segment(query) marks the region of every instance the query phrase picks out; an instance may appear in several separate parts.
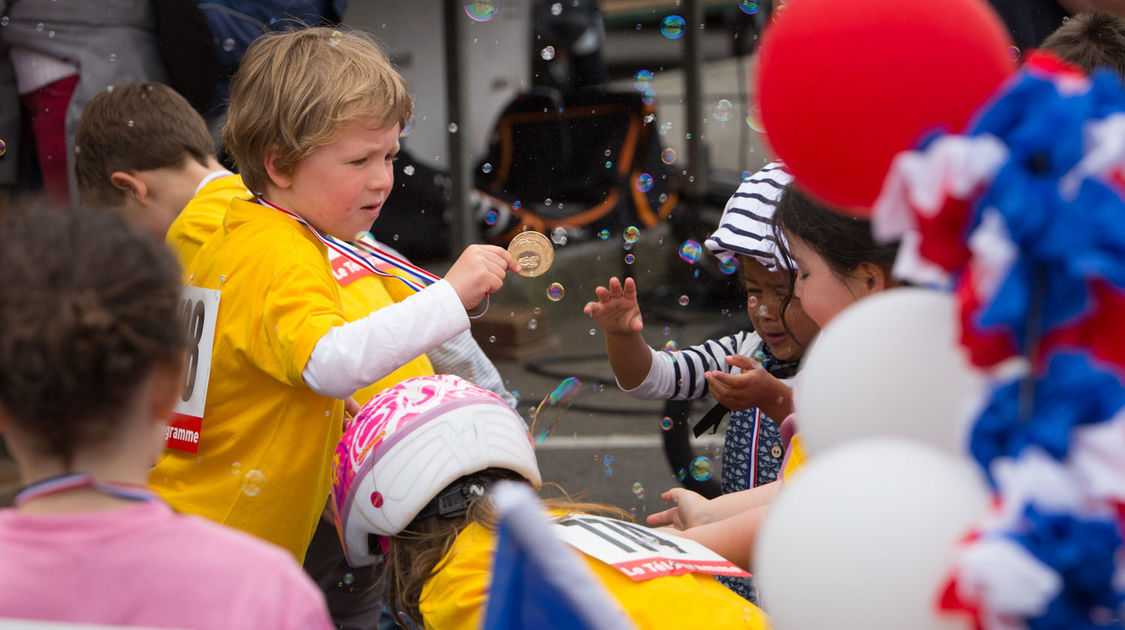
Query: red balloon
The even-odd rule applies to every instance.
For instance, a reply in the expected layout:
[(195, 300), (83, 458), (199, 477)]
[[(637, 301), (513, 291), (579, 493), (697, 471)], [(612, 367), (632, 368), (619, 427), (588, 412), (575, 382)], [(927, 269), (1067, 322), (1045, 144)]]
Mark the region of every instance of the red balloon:
[(912, 147), (928, 130), (961, 131), (974, 113), (1015, 69), (1008, 31), (984, 0), (790, 0), (765, 33), (759, 60), (757, 93), (765, 134), (776, 155), (786, 163), (797, 181), (811, 193), (856, 215), (868, 216), (895, 154)]

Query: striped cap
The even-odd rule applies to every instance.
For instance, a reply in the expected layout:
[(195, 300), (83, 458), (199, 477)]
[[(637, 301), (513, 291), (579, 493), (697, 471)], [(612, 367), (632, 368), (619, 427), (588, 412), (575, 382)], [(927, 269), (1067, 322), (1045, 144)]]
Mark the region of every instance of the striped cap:
[(743, 182), (727, 202), (718, 229), (704, 242), (709, 250), (719, 257), (741, 254), (753, 257), (768, 269), (785, 268), (786, 264), (781, 259), (773, 232), (772, 219), (777, 205), (782, 196), (784, 189), (793, 179), (781, 162), (771, 162)]

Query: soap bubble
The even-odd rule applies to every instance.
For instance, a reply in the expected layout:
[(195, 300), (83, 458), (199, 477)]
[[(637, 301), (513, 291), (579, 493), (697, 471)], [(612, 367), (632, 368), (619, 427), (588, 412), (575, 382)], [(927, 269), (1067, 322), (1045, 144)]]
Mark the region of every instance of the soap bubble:
[(666, 38), (675, 40), (681, 38), (685, 32), (686, 22), (680, 15), (669, 15), (662, 20), (661, 27), (661, 32)]
[(649, 173), (641, 173), (637, 178), (636, 183), (636, 187), (639, 192), (646, 193), (651, 190), (654, 184), (654, 179)]
[(628, 226), (623, 232), (623, 238), (626, 243), (631, 244), (635, 243), (638, 239), (640, 234), (640, 230), (634, 226)]
[(550, 300), (554, 302), (558, 302), (564, 297), (565, 291), (564, 286), (557, 282), (550, 285), (547, 290), (547, 295)]
[(466, 13), (473, 21), (483, 22), (491, 20), (498, 13), (501, 4), (500, 0), (471, 0), (464, 3), (464, 8)]
[(661, 161), (667, 165), (670, 165), (674, 163), (676, 159), (676, 151), (670, 147), (663, 150), (661, 154)]
[(243, 478), (242, 492), (248, 496), (254, 497), (259, 495), (262, 491), (266, 482), (266, 475), (259, 470), (253, 469), (246, 472)]
[(733, 275), (739, 270), (739, 264), (737, 256), (732, 256), (728, 255), (719, 257), (719, 271), (725, 275)]
[(694, 458), (690, 465), (690, 473), (693, 479), (700, 481), (708, 481), (712, 476), (712, 470), (713, 464), (709, 457), (702, 456)]
[(713, 108), (712, 115), (715, 120), (722, 123), (725, 123), (733, 118), (733, 112), (734, 108), (732, 102), (726, 99), (720, 99)]
[(690, 264), (694, 264), (698, 262), (702, 255), (702, 247), (699, 242), (692, 239), (688, 239), (683, 242), (679, 250), (679, 257)]
[(554, 59), (556, 52), (554, 46), (547, 46), (540, 51), (540, 55), (542, 59), (546, 61), (550, 61)]
[[(580, 380), (574, 377), (568, 377), (561, 382), (551, 393), (547, 395), (533, 411), (530, 426), (530, 432), (536, 436), (536, 443), (541, 442), (553, 433), (562, 412), (570, 406), (580, 390), (582, 385)], [(548, 424), (545, 420), (544, 408), (555, 407), (557, 410)]]

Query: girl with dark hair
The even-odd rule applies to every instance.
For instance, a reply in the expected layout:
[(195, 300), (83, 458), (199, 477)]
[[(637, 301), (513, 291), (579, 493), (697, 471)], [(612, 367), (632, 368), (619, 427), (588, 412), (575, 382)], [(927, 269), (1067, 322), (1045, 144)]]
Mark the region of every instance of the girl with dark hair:
[(181, 290), (178, 265), (163, 245), (109, 212), (12, 211), (0, 219), (0, 429), (26, 486), (16, 495), (13, 508), (0, 510), (0, 617), (132, 626), (212, 628), (332, 628), (321, 593), (286, 552), (246, 535), (194, 517), (178, 515), (145, 486), (149, 470), (164, 448), (166, 426), (182, 388), (186, 337), (180, 320)]

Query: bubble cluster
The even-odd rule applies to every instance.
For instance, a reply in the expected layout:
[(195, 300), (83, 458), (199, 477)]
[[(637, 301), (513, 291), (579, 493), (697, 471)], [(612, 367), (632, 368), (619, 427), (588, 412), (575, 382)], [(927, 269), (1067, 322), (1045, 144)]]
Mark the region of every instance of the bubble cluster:
[(601, 240), (605, 241), (610, 237), (610, 233), (608, 229), (602, 229), (597, 233), (597, 237)]
[(728, 99), (721, 99), (713, 106), (712, 115), (717, 122), (725, 123), (733, 118), (734, 105)]
[(555, 282), (550, 285), (547, 290), (547, 296), (551, 301), (556, 302), (560, 301), (565, 296), (565, 288), (559, 283)]
[(690, 473), (693, 479), (700, 481), (707, 481), (712, 477), (712, 473), (713, 464), (709, 457), (701, 456), (693, 459), (690, 465)]
[(649, 173), (641, 173), (637, 178), (635, 186), (639, 192), (646, 193), (651, 190), (654, 184), (654, 179)]
[(673, 420), (667, 416), (661, 419), (660, 425), (662, 430), (666, 431), (670, 430), (673, 426)]
[(632, 491), (635, 497), (639, 500), (645, 500), (646, 497), (645, 490), (642, 484), (638, 481), (633, 483), (632, 487)]
[(702, 255), (702, 247), (699, 242), (692, 239), (688, 239), (683, 242), (679, 249), (679, 257), (690, 264), (694, 264), (698, 262)]
[(635, 257), (632, 253), (628, 254), (624, 257), (624, 263), (632, 265), (635, 261)]
[(739, 264), (737, 256), (732, 256), (728, 255), (719, 257), (719, 264), (718, 266), (721, 273), (725, 275), (733, 275), (739, 270)]
[(670, 147), (663, 150), (661, 154), (661, 159), (664, 164), (669, 165), (673, 164), (676, 159), (676, 151)]
[(262, 491), (266, 482), (266, 475), (259, 470), (253, 469), (246, 472), (243, 478), (242, 492), (248, 496), (254, 497), (259, 495)]
[(739, 7), (742, 12), (750, 15), (757, 14), (761, 8), (761, 3), (753, 0), (741, 0)]
[(633, 85), (637, 91), (642, 92), (651, 88), (654, 76), (651, 71), (642, 69), (635, 74)]
[(678, 300), (678, 303), (682, 306), (686, 306), (688, 305), (690, 300), (688, 296), (686, 295), (681, 295)]
[(640, 235), (640, 231), (637, 227), (633, 226), (628, 226), (623, 232), (623, 238), (626, 243), (631, 244), (636, 243)]
[(464, 9), (468, 17), (475, 21), (482, 22), (491, 20), (498, 13), (501, 4), (500, 0), (471, 0), (464, 3)]
[(551, 239), (554, 244), (560, 246), (566, 245), (568, 241), (568, 236), (566, 228), (561, 226), (557, 226), (552, 230)]
[(678, 15), (669, 15), (661, 21), (661, 32), (666, 38), (674, 40), (680, 38), (684, 35), (686, 24), (685, 19)]
[(550, 61), (554, 59), (556, 52), (554, 46), (545, 46), (540, 52), (540, 57), (546, 61)]

